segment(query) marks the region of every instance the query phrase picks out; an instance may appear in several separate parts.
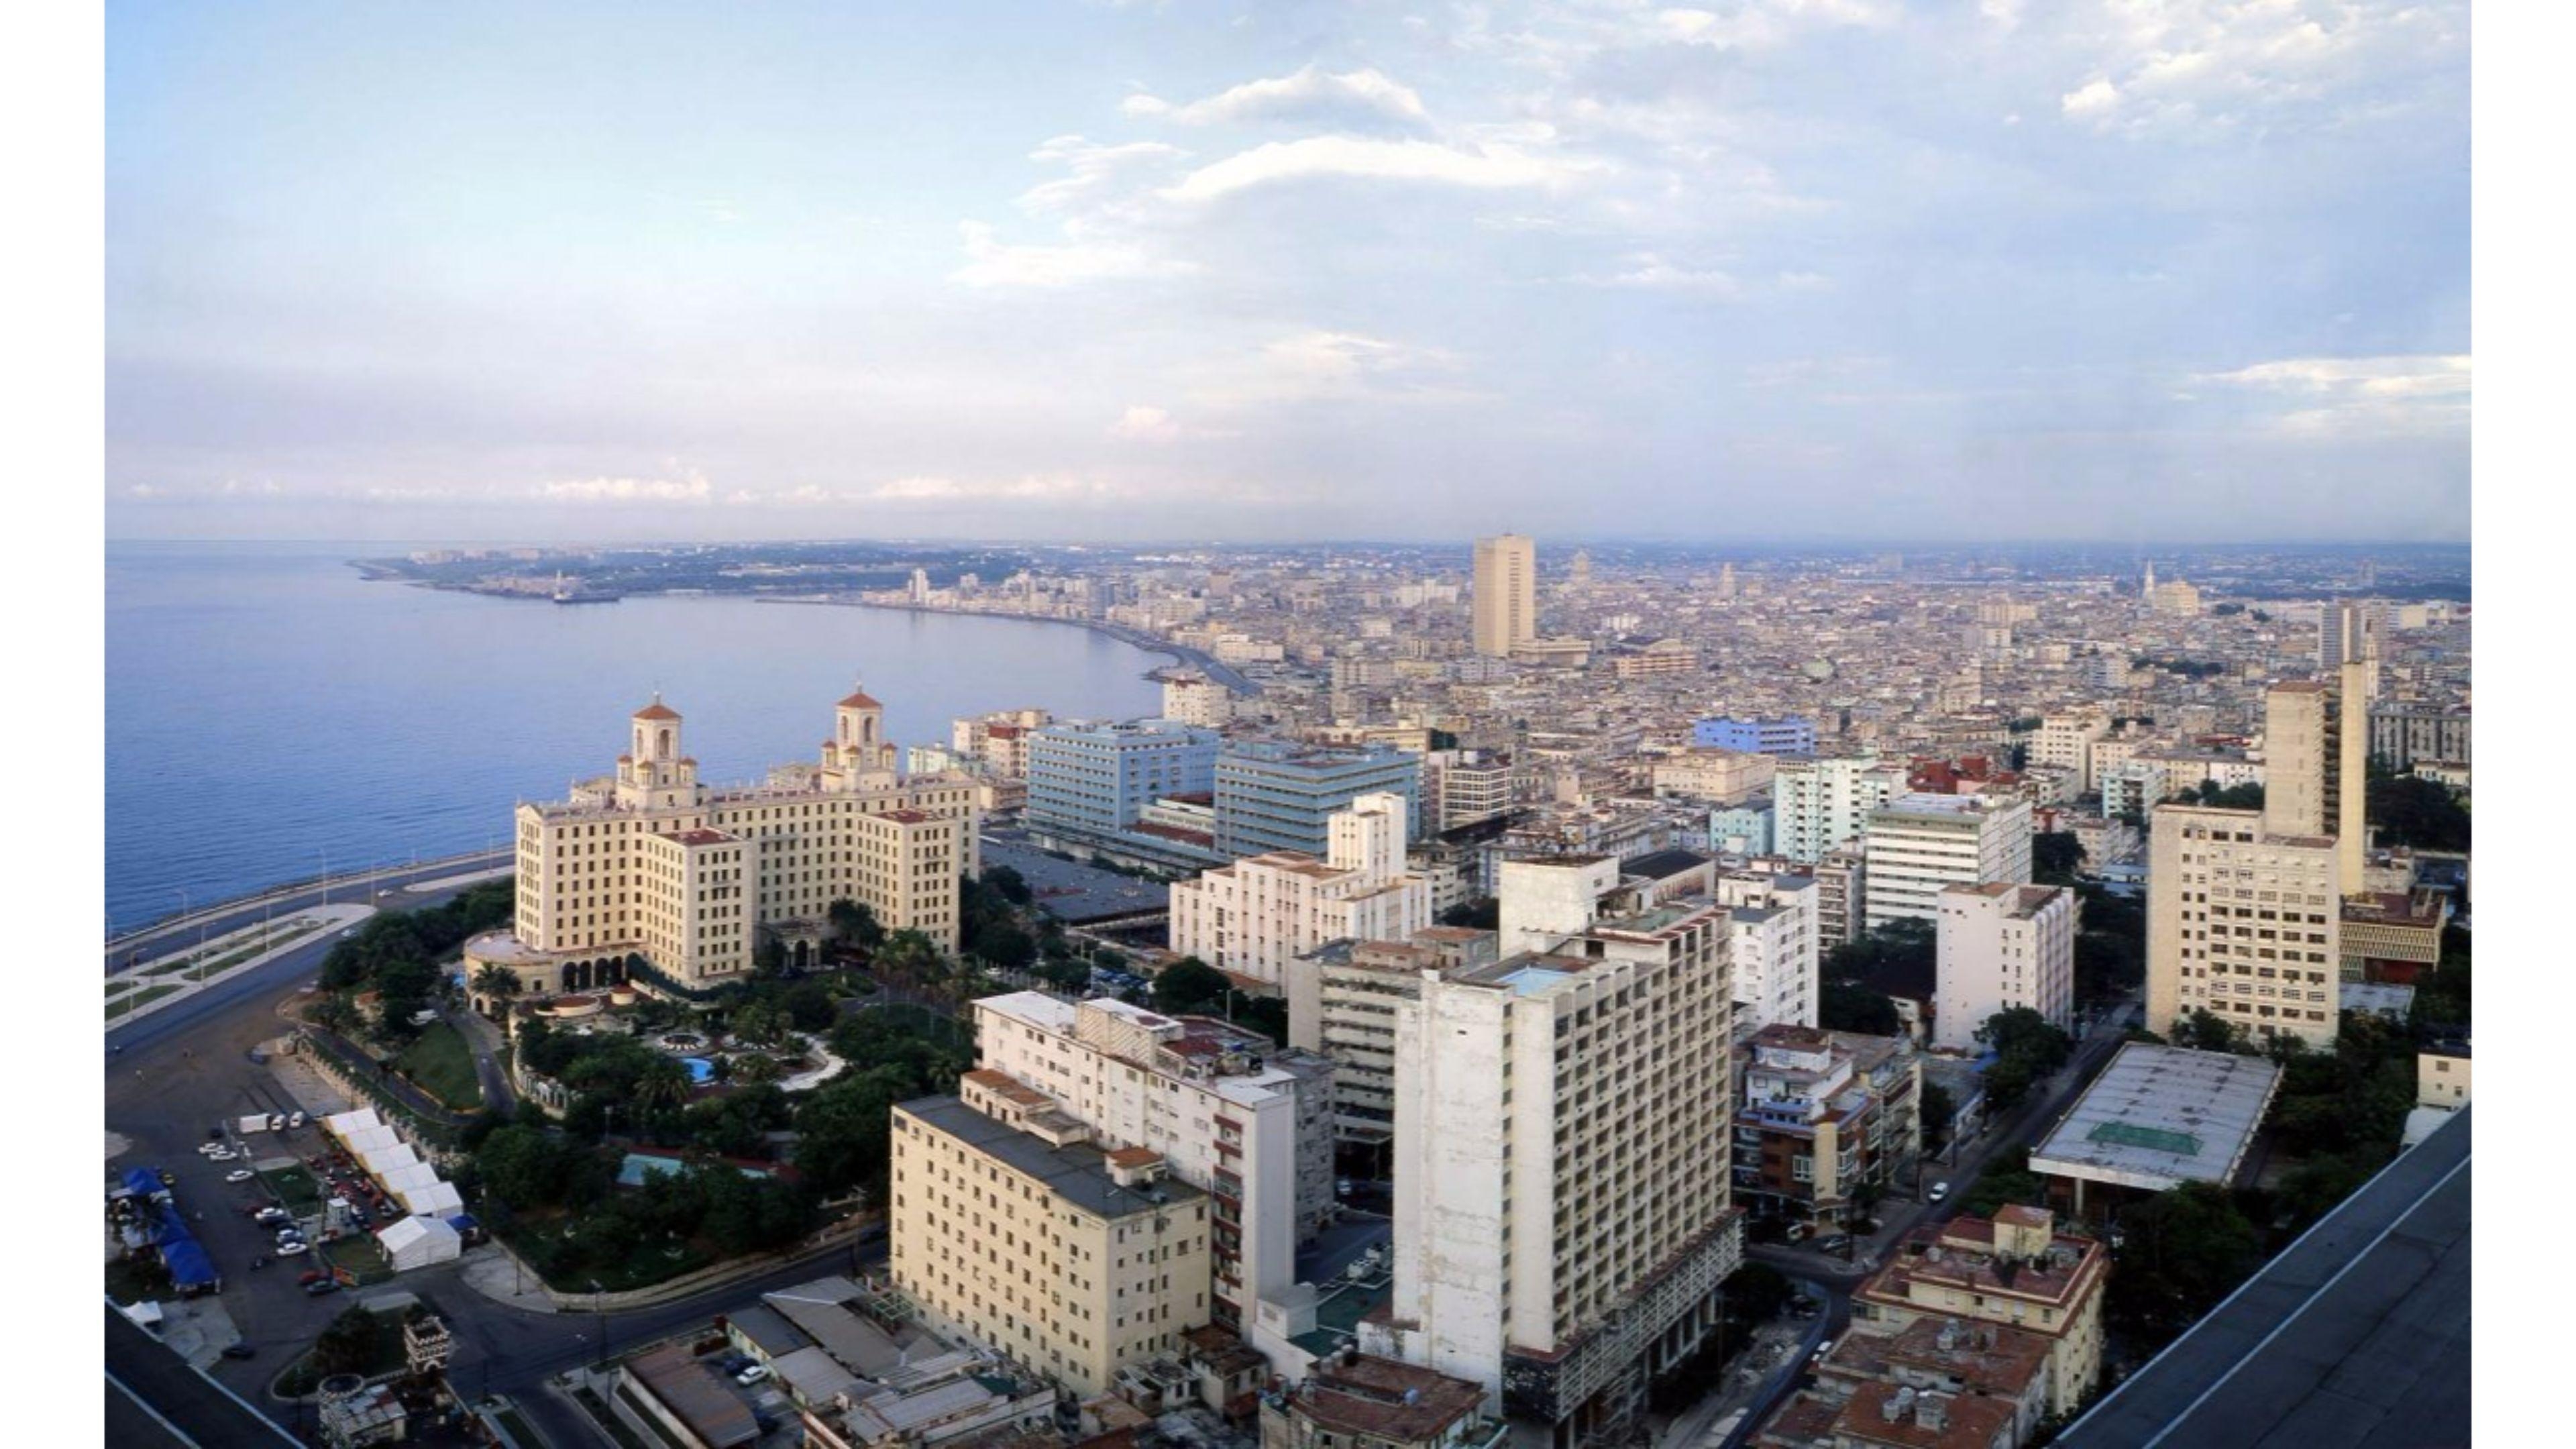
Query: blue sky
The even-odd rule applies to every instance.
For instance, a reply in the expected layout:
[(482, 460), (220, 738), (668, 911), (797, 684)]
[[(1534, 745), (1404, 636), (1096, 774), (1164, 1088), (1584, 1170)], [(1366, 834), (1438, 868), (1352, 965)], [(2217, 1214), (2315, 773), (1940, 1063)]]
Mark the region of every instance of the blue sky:
[(2466, 539), (2469, 489), (2468, 10), (2462, 3), (1758, 0), (1730, 5), (1169, 4), (1153, 5), (115, 5), (108, 12), (108, 527), (112, 536), (633, 539), (885, 536), (1285, 539), (1535, 533), (1766, 539)]

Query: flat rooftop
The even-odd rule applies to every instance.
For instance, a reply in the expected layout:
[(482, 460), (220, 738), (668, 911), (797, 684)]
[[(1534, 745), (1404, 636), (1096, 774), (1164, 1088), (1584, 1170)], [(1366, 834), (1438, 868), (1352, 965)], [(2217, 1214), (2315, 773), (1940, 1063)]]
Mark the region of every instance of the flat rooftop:
[(1187, 1203), (1203, 1197), (1199, 1190), (1175, 1179), (1163, 1178), (1141, 1188), (1120, 1185), (1107, 1169), (1107, 1153), (1088, 1142), (1057, 1147), (975, 1110), (953, 1096), (914, 1098), (897, 1108), (1009, 1169), (1039, 1181), (1064, 1204), (1097, 1217), (1119, 1218)]
[(2158, 1192), (2189, 1180), (2223, 1184), (2235, 1174), (2278, 1085), (2280, 1067), (2262, 1058), (2128, 1042), (2030, 1153), (2031, 1171)]
[(2281, 1449), (2324, 1444), (2343, 1449), (2402, 1449), (2471, 1443), (2470, 1125), (2465, 1107), (2421, 1145), (2402, 1154), (2149, 1364), (2134, 1374), (2055, 1441), (2068, 1449)]

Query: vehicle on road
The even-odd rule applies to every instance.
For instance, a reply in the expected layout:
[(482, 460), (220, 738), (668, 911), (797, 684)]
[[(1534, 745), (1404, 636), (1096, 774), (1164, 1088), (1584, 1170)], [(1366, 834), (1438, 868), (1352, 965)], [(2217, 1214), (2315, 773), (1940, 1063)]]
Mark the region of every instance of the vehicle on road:
[(307, 1118), (305, 1113), (299, 1110), (290, 1114), (286, 1125), (291, 1129), (299, 1129), (305, 1125)]
[(223, 1348), (220, 1352), (224, 1358), (238, 1360), (253, 1358), (256, 1351), (251, 1345), (241, 1342), (236, 1342)]
[(279, 1256), (297, 1256), (310, 1251), (310, 1245), (300, 1239), (280, 1244), (278, 1251)]
[(299, 1286), (307, 1285), (321, 1280), (327, 1276), (321, 1269), (311, 1269), (304, 1272), (299, 1276), (298, 1281)]
[(1817, 1251), (1828, 1253), (1842, 1253), (1850, 1247), (1852, 1241), (1849, 1235), (1838, 1233), (1819, 1240), (1815, 1245)]
[(1950, 1190), (1949, 1185), (1946, 1181), (1934, 1183), (1925, 1197), (1928, 1202), (1937, 1204), (1945, 1200)]
[(302, 1291), (309, 1296), (322, 1296), (337, 1292), (340, 1286), (335, 1279), (325, 1278), (304, 1287)]
[(1821, 1363), (1835, 1345), (1835, 1339), (1827, 1338), (1821, 1341), (1811, 1357), (1811, 1365)]
[(770, 1375), (770, 1370), (766, 1365), (755, 1363), (735, 1376), (736, 1382), (747, 1387), (765, 1381)]
[(245, 1167), (231, 1171), (225, 1178), (226, 1183), (240, 1183), (250, 1181), (255, 1177), (255, 1173)]

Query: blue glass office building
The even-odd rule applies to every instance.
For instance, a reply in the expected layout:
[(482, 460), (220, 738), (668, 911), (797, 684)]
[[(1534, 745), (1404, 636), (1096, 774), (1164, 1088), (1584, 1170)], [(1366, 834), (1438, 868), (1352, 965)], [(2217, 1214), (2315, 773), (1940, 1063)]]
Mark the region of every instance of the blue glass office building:
[(1329, 851), (1329, 818), (1360, 795), (1378, 792), (1398, 793), (1408, 801), (1408, 833), (1413, 839), (1421, 836), (1420, 755), (1390, 747), (1339, 748), (1262, 742), (1227, 745), (1215, 764), (1216, 845), (1220, 853), (1239, 858), (1274, 851), (1297, 851), (1323, 858)]

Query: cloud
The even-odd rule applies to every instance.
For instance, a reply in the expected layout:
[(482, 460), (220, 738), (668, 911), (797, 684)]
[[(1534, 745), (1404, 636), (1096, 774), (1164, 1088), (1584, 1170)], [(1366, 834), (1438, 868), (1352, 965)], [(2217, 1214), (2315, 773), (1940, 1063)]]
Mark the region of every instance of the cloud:
[(1128, 407), (1110, 430), (1113, 436), (1128, 440), (1160, 444), (1175, 441), (1181, 436), (1181, 429), (1166, 410), (1154, 406), (1138, 405)]
[(1179, 202), (1206, 202), (1248, 189), (1314, 178), (1342, 178), (1425, 183), (1480, 189), (1548, 187), (1562, 184), (1578, 174), (1578, 167), (1507, 147), (1471, 150), (1420, 140), (1388, 141), (1342, 136), (1316, 136), (1295, 141), (1267, 143), (1195, 171), (1161, 195)]
[(542, 483), (534, 491), (535, 496), (547, 501), (585, 503), (623, 503), (634, 502), (704, 504), (714, 500), (713, 488), (705, 476), (692, 472), (678, 478), (599, 477)]
[(893, 479), (866, 491), (865, 498), (872, 502), (906, 504), (1021, 502), (1057, 504), (1133, 503), (1152, 491), (1135, 483), (1076, 473), (1030, 473), (1017, 476), (963, 479), (939, 475), (914, 475)]
[(1649, 252), (1632, 256), (1628, 270), (1605, 276), (1580, 275), (1573, 279), (1587, 285), (1614, 288), (1653, 290), (1729, 300), (1743, 295), (1743, 283), (1724, 270), (1677, 265)]
[(2061, 99), (2061, 112), (2071, 119), (2090, 120), (2107, 116), (2118, 108), (2120, 96), (2117, 86), (2107, 78), (2096, 78), (2076, 90), (2067, 93)]
[(1742, 0), (1723, 13), (1698, 8), (1675, 8), (1656, 11), (1652, 20), (1663, 37), (1678, 42), (1733, 51), (1769, 50), (1783, 46), (1807, 30), (1832, 26), (1879, 26), (1890, 18), (1880, 6), (1856, 0)]
[(2459, 52), (2466, 41), (2458, 4), (2415, 0), (2168, 0), (2157, 4), (2114, 4), (2076, 18), (2079, 51), (2090, 51), (2090, 80), (2060, 98), (2063, 115), (2100, 131), (2210, 138), (2256, 123), (2271, 125), (2314, 117), (2329, 125), (2344, 115), (2379, 103), (2368, 83)]
[(2190, 381), (2279, 401), (2272, 425), (2285, 433), (2323, 437), (2371, 434), (2440, 432), (2464, 428), (2469, 421), (2471, 400), (2471, 356), (2462, 354), (2288, 359), (2261, 363), (2227, 372), (2195, 374)]
[(951, 279), (971, 286), (993, 288), (1060, 288), (1085, 282), (1178, 274), (1193, 270), (1189, 264), (1158, 256), (1131, 242), (1108, 240), (1075, 240), (1062, 245), (1014, 245), (996, 241), (991, 225), (969, 220), (960, 224), (968, 263), (950, 274)]
[(1218, 408), (1331, 401), (1461, 401), (1483, 396), (1457, 384), (1465, 360), (1453, 352), (1350, 331), (1317, 328), (1276, 336), (1249, 351), (1199, 365), (1191, 395), (1192, 401)]
[(1031, 160), (1063, 164), (1071, 175), (1034, 187), (1019, 198), (1019, 205), (1033, 213), (1062, 213), (1099, 200), (1117, 181), (1136, 170), (1179, 161), (1190, 154), (1181, 148), (1158, 142), (1140, 142), (1111, 145), (1096, 144), (1079, 135), (1063, 135), (1044, 142), (1031, 153)]
[(1144, 94), (1128, 96), (1120, 108), (1129, 117), (1165, 120), (1185, 125), (1238, 124), (1251, 121), (1288, 119), (1342, 124), (1395, 125), (1407, 128), (1427, 128), (1430, 117), (1416, 92), (1373, 69), (1331, 74), (1311, 64), (1287, 76), (1246, 82), (1199, 101), (1178, 105)]

